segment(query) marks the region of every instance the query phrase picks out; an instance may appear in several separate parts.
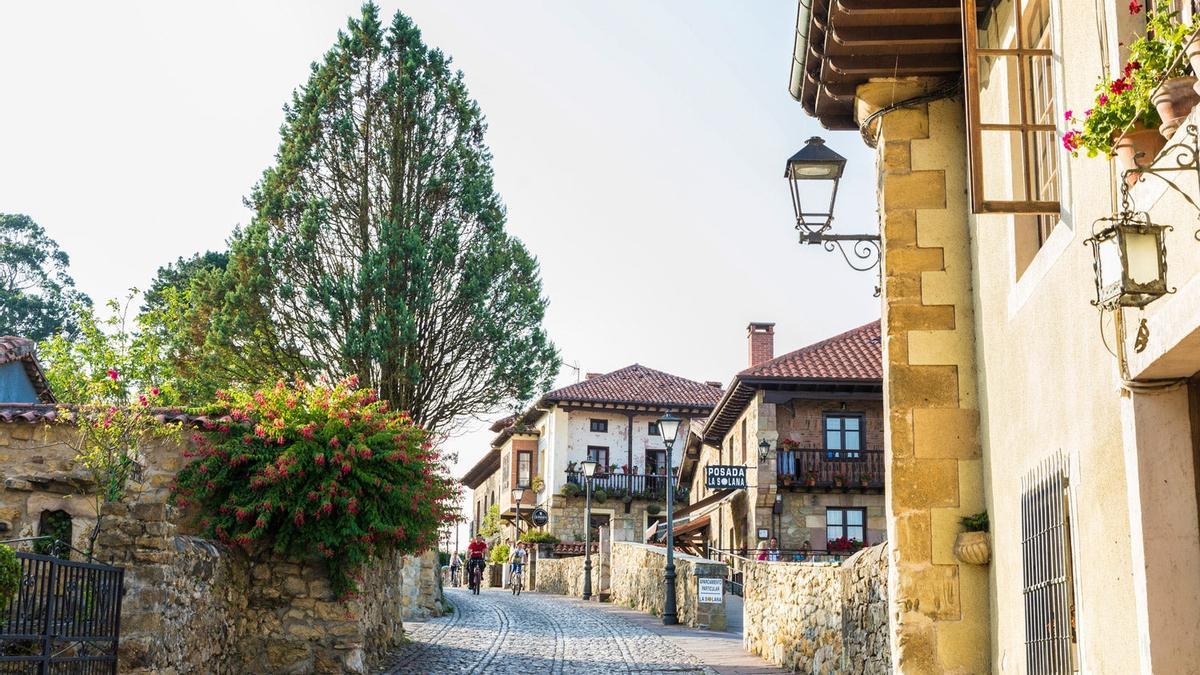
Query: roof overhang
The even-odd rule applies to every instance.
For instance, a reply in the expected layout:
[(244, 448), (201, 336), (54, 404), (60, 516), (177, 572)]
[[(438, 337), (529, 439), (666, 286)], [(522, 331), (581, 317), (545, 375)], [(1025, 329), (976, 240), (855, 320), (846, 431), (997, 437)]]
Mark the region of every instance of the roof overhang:
[(476, 489), (494, 473), (500, 469), (500, 454), (497, 449), (493, 447), (488, 449), (484, 456), (460, 479), (461, 483), (472, 489)]
[(960, 0), (799, 0), (789, 86), (790, 94), (802, 104), (806, 111), (828, 129), (858, 129), (853, 101), (858, 87), (876, 78), (905, 78), (920, 77), (952, 80), (959, 77), (963, 68)]

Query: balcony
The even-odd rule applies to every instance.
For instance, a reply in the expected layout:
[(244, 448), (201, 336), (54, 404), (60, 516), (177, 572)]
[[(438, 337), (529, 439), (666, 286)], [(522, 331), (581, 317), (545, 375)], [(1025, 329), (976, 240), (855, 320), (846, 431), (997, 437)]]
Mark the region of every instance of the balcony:
[[(634, 499), (642, 499), (654, 501), (664, 501), (667, 477), (662, 475), (610, 473), (596, 475), (591, 479), (593, 490), (604, 490), (609, 498), (630, 496)], [(583, 472), (567, 472), (567, 483), (576, 485), (582, 490), (585, 486)], [(675, 485), (676, 501), (686, 500), (688, 488)]]
[(819, 449), (779, 449), (777, 453), (777, 480), (779, 485), (798, 491), (855, 491), (879, 493), (884, 490), (884, 459), (882, 450), (834, 451)]

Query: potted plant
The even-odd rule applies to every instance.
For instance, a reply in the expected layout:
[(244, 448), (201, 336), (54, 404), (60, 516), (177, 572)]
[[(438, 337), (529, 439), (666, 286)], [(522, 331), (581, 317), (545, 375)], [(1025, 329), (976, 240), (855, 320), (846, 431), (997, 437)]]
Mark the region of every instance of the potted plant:
[(630, 465), (626, 464), (625, 464), (621, 466), (622, 472), (627, 475), (631, 473), (630, 469)]
[(539, 494), (543, 492), (545, 488), (545, 482), (543, 478), (539, 475), (533, 478), (531, 484), (531, 488), (535, 493)]
[(609, 465), (609, 474), (611, 475), (615, 475), (618, 468), (617, 464), (614, 463)]
[(566, 470), (567, 473), (576, 473), (578, 469), (577, 468), (577, 463), (574, 461), (570, 461), (567, 463)]
[(974, 565), (986, 565), (991, 558), (988, 513), (986, 511), (961, 518), (960, 522), (965, 530), (957, 535), (953, 551), (956, 558), (962, 562)]
[(818, 472), (815, 470), (808, 470), (805, 480), (805, 484), (810, 487), (815, 486), (818, 478)]
[(869, 487), (871, 483), (874, 479), (874, 474), (869, 472), (865, 472), (860, 477), (860, 486), (864, 488)]
[(835, 539), (831, 539), (827, 541), (827, 551), (832, 554), (846, 554), (855, 552), (863, 547), (864, 543), (855, 538), (850, 538), (843, 536)]
[(579, 496), (583, 489), (578, 485), (574, 483), (565, 483), (561, 489), (561, 494), (566, 497), (572, 497)]
[(663, 508), (659, 504), (655, 503), (651, 503), (646, 506), (646, 511), (649, 515), (653, 516), (659, 514)]
[(599, 488), (594, 490), (592, 494), (592, 499), (597, 503), (604, 503), (607, 501), (608, 495), (607, 491), (603, 488)]
[[(1132, 83), (1130, 76), (1133, 71), (1127, 64), (1126, 74), (1114, 81), (1103, 77), (1095, 87), (1096, 94), (1092, 107), (1086, 110), (1081, 119), (1068, 109), (1064, 115), (1068, 123), (1080, 126), (1065, 133), (1062, 140), (1064, 148), (1076, 157), (1081, 149), (1090, 157), (1101, 155), (1107, 157), (1116, 156), (1125, 171), (1150, 163), (1165, 145), (1165, 140), (1157, 130), (1161, 121), (1155, 108), (1142, 99)], [(1133, 171), (1125, 178), (1131, 186), (1141, 175)]]
[(835, 487), (844, 487), (845, 479), (843, 475), (839, 473), (835, 473), (832, 477), (833, 483)]
[[(1182, 22), (1176, 12), (1164, 9), (1156, 9), (1147, 13), (1146, 33), (1130, 43), (1128, 61), (1125, 67), (1125, 77), (1131, 79), (1135, 91), (1142, 97), (1148, 97), (1162, 120), (1158, 130), (1168, 140), (1200, 100), (1195, 88), (1196, 79), (1185, 54), (1192, 40), (1198, 24)], [(1142, 7), (1136, 2), (1129, 5), (1132, 13), (1139, 13)]]

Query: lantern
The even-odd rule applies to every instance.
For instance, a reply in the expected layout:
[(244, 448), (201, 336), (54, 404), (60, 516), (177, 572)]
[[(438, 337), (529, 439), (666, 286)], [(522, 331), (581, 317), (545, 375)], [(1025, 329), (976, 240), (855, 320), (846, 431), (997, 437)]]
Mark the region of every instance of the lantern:
[(1093, 248), (1095, 280), (1097, 296), (1093, 304), (1108, 309), (1119, 307), (1142, 307), (1169, 292), (1166, 280), (1165, 232), (1172, 227), (1152, 223), (1145, 212), (1124, 211), (1120, 214), (1095, 222), (1093, 236), (1085, 241)]

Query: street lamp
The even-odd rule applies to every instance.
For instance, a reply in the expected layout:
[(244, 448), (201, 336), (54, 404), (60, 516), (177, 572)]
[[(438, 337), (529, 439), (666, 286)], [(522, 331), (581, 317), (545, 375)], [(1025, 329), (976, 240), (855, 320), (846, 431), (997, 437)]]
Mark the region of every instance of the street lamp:
[(585, 557), (583, 591), (583, 600), (590, 600), (591, 594), (591, 575), (592, 565), (590, 557), (591, 504), (592, 484), (592, 479), (598, 467), (598, 463), (590, 459), (582, 462), (581, 464), (585, 482)]
[(1084, 242), (1093, 248), (1096, 293), (1097, 297), (1093, 304), (1106, 309), (1121, 307), (1142, 307), (1169, 292), (1166, 280), (1165, 232), (1172, 227), (1150, 222), (1148, 214), (1127, 209), (1114, 216), (1099, 219), (1093, 227), (1093, 235)]
[(667, 522), (666, 543), (666, 564), (664, 569), (665, 585), (665, 598), (662, 618), (664, 625), (674, 625), (678, 623), (676, 607), (675, 569), (673, 551), (674, 546), (673, 515), (674, 490), (672, 485), (673, 471), (672, 450), (682, 420), (669, 412), (660, 418), (658, 424), (662, 439), (666, 448), (666, 518)]
[(821, 244), (826, 251), (838, 250), (850, 266), (857, 271), (868, 271), (880, 262), (880, 238), (878, 234), (830, 234), (839, 181), (843, 174), (847, 159), (825, 146), (823, 138), (814, 136), (807, 140), (805, 146), (787, 160), (784, 177), (788, 179), (795, 213), (795, 227), (800, 233), (800, 244)]
[(766, 462), (770, 452), (771, 444), (764, 438), (759, 444), (759, 463)]
[(521, 533), (520, 523), (521, 519), (520, 507), (524, 492), (524, 488), (516, 488), (512, 490), (512, 496), (515, 502), (516, 516), (515, 525), (516, 535), (515, 539), (519, 542)]

